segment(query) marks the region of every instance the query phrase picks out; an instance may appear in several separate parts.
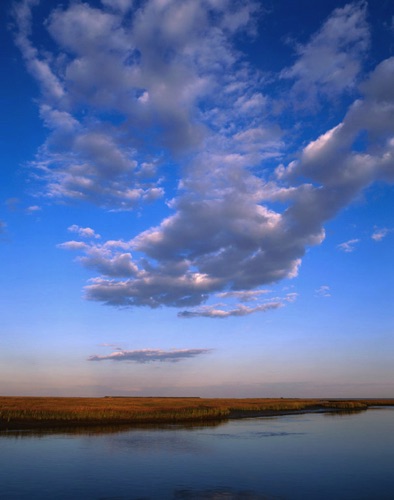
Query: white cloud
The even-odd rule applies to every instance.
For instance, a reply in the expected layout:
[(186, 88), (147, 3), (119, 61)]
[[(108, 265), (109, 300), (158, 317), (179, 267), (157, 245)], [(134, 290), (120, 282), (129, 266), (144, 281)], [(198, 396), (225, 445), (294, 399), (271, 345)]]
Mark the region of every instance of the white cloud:
[[(294, 183), (302, 179), (310, 179), (311, 185), (305, 184), (295, 193), (294, 204), (287, 210), (287, 215), (292, 218), (296, 225), (301, 224), (303, 230), (312, 231), (314, 227), (318, 228), (327, 220), (333, 217), (356, 198), (362, 190), (377, 180), (394, 182), (394, 143), (392, 139), (394, 135), (394, 123), (392, 119), (392, 107), (394, 103), (394, 96), (386, 87), (382, 80), (389, 76), (394, 77), (393, 57), (377, 66), (362, 87), (365, 93), (364, 98), (355, 101), (341, 123), (321, 136), (304, 148), (299, 160), (290, 164), (288, 168), (280, 171), (280, 179)], [(353, 150), (353, 145), (362, 131), (369, 136), (362, 149)], [(345, 250), (358, 241), (346, 242), (341, 248)]]
[(320, 297), (331, 297), (331, 291), (329, 286), (327, 285), (322, 285), (317, 289), (315, 290), (315, 294)]
[(381, 229), (376, 228), (371, 236), (371, 237), (374, 241), (379, 242), (383, 240), (389, 233), (393, 231), (393, 229), (385, 228), (379, 228)]
[(210, 352), (210, 349), (174, 349), (169, 351), (153, 349), (146, 349), (129, 351), (120, 349), (108, 355), (93, 355), (88, 358), (89, 361), (101, 361), (110, 360), (120, 362), (132, 362), (142, 364), (156, 362), (169, 362), (173, 363), (196, 357)]
[(321, 98), (335, 98), (343, 92), (354, 88), (360, 73), (363, 58), (369, 45), (369, 28), (366, 21), (366, 15), (367, 3), (362, 1), (348, 4), (341, 8), (336, 8), (319, 31), (313, 35), (308, 43), (297, 46), (298, 60), (290, 67), (282, 70), (281, 77), (294, 80), (292, 91), (297, 99), (298, 105), (307, 108), (315, 106)]
[[(229, 43), (229, 37), (241, 29), (248, 30), (258, 9), (258, 2), (216, 2), (205, 0), (159, 2), (152, 0), (137, 4), (127, 0), (102, 1), (103, 7), (77, 2), (55, 7), (49, 14), (44, 25), (56, 46), (52, 53), (48, 49), (42, 50), (34, 40), (35, 1), (23, 0), (14, 9), (18, 28), (15, 37), (29, 70), (40, 86), (42, 94), (40, 106), (42, 119), (51, 132), (32, 166), (37, 169), (44, 184), (43, 192), (52, 199), (65, 198), (88, 201), (109, 209), (129, 210), (142, 203), (154, 201), (165, 194), (159, 177), (145, 176), (148, 157), (151, 162), (198, 147), (211, 125), (202, 120), (199, 105), (203, 100), (207, 115), (218, 103), (210, 97), (228, 85), (228, 80), (249, 82), (252, 74), (234, 73), (238, 56)], [(261, 93), (252, 91), (245, 93), (239, 91), (232, 100), (240, 102), (241, 112), (249, 116), (258, 113), (265, 100)], [(130, 8), (134, 14), (129, 17)]]
[(131, 253), (125, 253), (117, 252), (114, 254), (103, 247), (95, 249), (89, 249), (87, 257), (81, 257), (79, 260), (84, 266), (95, 270), (106, 276), (115, 277), (123, 277), (136, 276), (140, 273), (137, 266), (133, 261)]
[(80, 250), (84, 250), (88, 248), (88, 246), (86, 243), (78, 241), (68, 241), (57, 245), (57, 247), (61, 249), (78, 251)]
[[(136, 276), (140, 274), (138, 267), (133, 261), (132, 256), (129, 252), (124, 252), (132, 247), (129, 242), (110, 240), (102, 244), (70, 241), (58, 245), (58, 248), (69, 250), (83, 250), (86, 255), (77, 260), (87, 268), (100, 272), (102, 275), (113, 278)], [(82, 238), (95, 239), (101, 238), (90, 228), (81, 228), (76, 225), (72, 225), (68, 230), (78, 233)]]
[(43, 209), (39, 206), (37, 205), (33, 205), (28, 207), (27, 207), (26, 211), (28, 214), (32, 214), (40, 211)]
[(337, 248), (347, 253), (350, 253), (354, 251), (355, 249), (355, 245), (361, 240), (357, 239), (352, 239), (338, 245)]
[(74, 224), (68, 228), (68, 231), (72, 232), (77, 233), (80, 237), (89, 239), (91, 238), (96, 239), (100, 239), (101, 237), (99, 234), (95, 233), (95, 231), (89, 227), (83, 228), (75, 224)]
[(290, 302), (295, 302), (297, 299), (299, 294), (295, 292), (290, 292), (292, 293), (287, 293), (284, 299), (285, 301)]
[(124, 13), (128, 11), (132, 8), (134, 1), (135, 0), (101, 0), (101, 3), (107, 7), (114, 10), (118, 10)]
[(15, 41), (23, 56), (28, 69), (40, 84), (43, 94), (48, 102), (54, 102), (64, 96), (64, 90), (59, 80), (50, 68), (50, 62), (46, 55), (40, 57), (36, 48), (31, 43), (29, 38), (32, 32), (32, 16), (31, 9), (39, 4), (39, 0), (25, 0), (17, 4), (14, 4), (13, 12), (19, 29), (15, 37)]
[(366, 95), (372, 96), (379, 102), (391, 103), (394, 98), (394, 91), (390, 83), (394, 70), (394, 58), (390, 57), (380, 63), (365, 82), (361, 86)]
[[(19, 29), (15, 36), (27, 66), (41, 87), (40, 112), (49, 134), (33, 165), (48, 197), (90, 202), (111, 210), (128, 210), (168, 195), (166, 217), (126, 241), (109, 241), (98, 244), (95, 230), (74, 225), (72, 231), (85, 240), (62, 243), (59, 248), (82, 251), (77, 261), (97, 274), (85, 288), (86, 298), (117, 306), (136, 306), (189, 308), (181, 315), (238, 316), (269, 309), (267, 303), (254, 301), (253, 306), (203, 306), (211, 295), (221, 293), (224, 299), (251, 300), (269, 284), (296, 277), (306, 250), (324, 241), (324, 224), (352, 202), (364, 188), (379, 180), (394, 182), (394, 94), (391, 83), (394, 78), (394, 57), (381, 62), (359, 88), (361, 93), (340, 122), (317, 137), (303, 138), (303, 149), (296, 145), (292, 136), (300, 133), (303, 123), (284, 131), (288, 116), (284, 115), (280, 127), (273, 97), (268, 95), (269, 85), (294, 81), (290, 95), (279, 95), (278, 101), (299, 99), (304, 92), (316, 103), (356, 89), (369, 39), (365, 2), (351, 3), (334, 11), (320, 30), (298, 49), (298, 58), (294, 65), (273, 76), (270, 83), (233, 47), (234, 34), (253, 32), (258, 2), (219, 0), (150, 0), (135, 3), (119, 0), (99, 3), (73, 2), (50, 11), (45, 26), (52, 39), (52, 51), (41, 51), (34, 41), (34, 2), (26, 0), (16, 5), (16, 13)], [(171, 169), (171, 177), (178, 176), (178, 191), (165, 194), (164, 173)], [(295, 298), (294, 294), (272, 303), (279, 307)], [(342, 250), (351, 251), (358, 240), (342, 243)], [(367, 134), (366, 143), (354, 148), (360, 134)]]
[[(283, 307), (288, 303), (295, 302), (298, 296), (296, 292), (288, 293), (283, 297), (267, 298), (263, 297), (271, 292), (268, 290), (245, 290), (243, 291), (233, 291), (217, 293), (216, 296), (221, 299), (225, 299), (221, 303), (213, 305), (206, 305), (187, 310), (182, 311), (178, 313), (178, 317), (185, 318), (205, 317), (210, 318), (217, 318), (222, 319), (230, 317), (241, 317), (260, 312), (265, 312)], [(233, 299), (240, 302), (233, 306), (224, 301)], [(245, 302), (251, 302), (253, 305), (245, 305)]]
[(235, 308), (230, 310), (219, 308), (215, 306), (204, 306), (198, 309), (190, 311), (186, 310), (178, 313), (178, 317), (185, 318), (205, 317), (212, 318), (217, 318), (222, 319), (233, 316), (239, 317), (249, 315), (258, 312), (265, 312), (269, 310), (277, 309), (284, 306), (282, 302), (269, 302), (254, 307), (250, 307), (240, 304)]
[(235, 298), (241, 301), (242, 302), (255, 301), (259, 299), (261, 295), (262, 295), (266, 294), (270, 292), (269, 290), (250, 290), (248, 291), (232, 291), (219, 293), (216, 295), (220, 298)]

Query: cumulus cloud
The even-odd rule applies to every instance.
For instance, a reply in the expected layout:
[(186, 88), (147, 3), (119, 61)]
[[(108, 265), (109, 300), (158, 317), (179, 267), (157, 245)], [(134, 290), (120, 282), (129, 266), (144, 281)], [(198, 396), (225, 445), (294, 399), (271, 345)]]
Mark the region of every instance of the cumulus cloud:
[(361, 240), (357, 239), (352, 239), (338, 245), (337, 248), (347, 253), (350, 253), (354, 251), (355, 249), (355, 245)]
[[(44, 25), (56, 48), (53, 52), (42, 50), (34, 42), (34, 7), (39, 3), (32, 0), (22, 0), (13, 8), (17, 27), (15, 39), (30, 72), (41, 87), (40, 114), (50, 133), (32, 165), (45, 183), (44, 191), (51, 199), (68, 198), (92, 202), (107, 208), (130, 209), (144, 202), (156, 200), (164, 195), (160, 176), (150, 174), (144, 166), (148, 157), (151, 165), (162, 163), (167, 154), (178, 154), (198, 146), (205, 135), (206, 126), (200, 115), (199, 105), (203, 99), (205, 109), (214, 107), (206, 100), (208, 93), (216, 92), (234, 80), (233, 69), (236, 57), (229, 47), (228, 38), (233, 34), (251, 25), (251, 16), (257, 9), (256, 2), (216, 2), (205, 0), (159, 2), (154, 0), (134, 4), (128, 0), (104, 1), (101, 6), (77, 2), (55, 7), (48, 15)], [(242, 98), (241, 113), (254, 116), (265, 101), (260, 93), (240, 93), (235, 97)], [(229, 71), (232, 77), (223, 77)]]
[[(279, 172), (281, 179), (288, 179), (291, 183), (301, 179), (310, 179), (311, 184), (302, 184), (306, 194), (301, 197), (287, 210), (287, 214), (301, 230), (317, 232), (323, 223), (333, 217), (356, 198), (361, 191), (375, 181), (394, 182), (394, 134), (393, 117), (394, 93), (384, 80), (394, 77), (394, 58), (389, 58), (378, 65), (361, 86), (364, 93), (363, 99), (356, 100), (350, 108), (342, 122), (310, 143), (303, 149), (299, 160), (292, 162), (286, 169)], [(339, 248), (349, 251), (357, 241), (350, 240)], [(353, 147), (361, 136), (367, 136), (367, 140), (360, 141), (358, 148)]]
[(147, 349), (127, 351), (127, 350), (119, 349), (108, 355), (93, 355), (88, 358), (88, 361), (101, 361), (110, 360), (120, 362), (132, 362), (142, 364), (156, 362), (169, 362), (173, 363), (196, 357), (207, 353), (211, 351), (210, 349), (175, 349), (166, 351), (162, 350)]
[(90, 238), (99, 239), (102, 237), (98, 234), (94, 232), (96, 231), (88, 227), (84, 228), (74, 224), (68, 228), (69, 233), (70, 232), (77, 233), (80, 237), (89, 239)]
[[(45, 25), (54, 49), (42, 51), (34, 42), (34, 0), (24, 0), (16, 5), (17, 41), (28, 68), (41, 87), (40, 112), (49, 134), (33, 165), (44, 183), (47, 197), (87, 201), (112, 210), (128, 210), (148, 201), (158, 201), (166, 192), (165, 172), (178, 180), (175, 192), (167, 193), (164, 219), (125, 240), (100, 241), (93, 229), (75, 225), (69, 230), (84, 241), (63, 242), (60, 248), (81, 252), (76, 260), (96, 274), (85, 287), (86, 298), (115, 306), (178, 307), (182, 316), (229, 317), (261, 312), (289, 303), (295, 295), (269, 302), (261, 300), (262, 287), (296, 277), (307, 248), (325, 240), (324, 224), (352, 202), (367, 187), (376, 181), (394, 182), (394, 90), (394, 57), (383, 61), (360, 83), (369, 37), (365, 2), (354, 2), (335, 10), (308, 42), (297, 47), (298, 57), (293, 65), (273, 75), (270, 82), (237, 51), (233, 42), (240, 33), (253, 34), (259, 3), (254, 1), (180, 0), (132, 2), (121, 0), (92, 3), (71, 2), (49, 11)], [(288, 114), (279, 120), (274, 108), (286, 98), (296, 107), (305, 92), (313, 105), (338, 97), (351, 89), (357, 97), (339, 122), (319, 135), (302, 137), (302, 147), (293, 141), (294, 129), (286, 130)], [(210, 306), (207, 300), (219, 293), (223, 301), (239, 300), (236, 305)], [(349, 251), (357, 241), (350, 240), (341, 245)], [(268, 93), (273, 83), (279, 83), (275, 96)], [(284, 84), (289, 92), (280, 94)]]

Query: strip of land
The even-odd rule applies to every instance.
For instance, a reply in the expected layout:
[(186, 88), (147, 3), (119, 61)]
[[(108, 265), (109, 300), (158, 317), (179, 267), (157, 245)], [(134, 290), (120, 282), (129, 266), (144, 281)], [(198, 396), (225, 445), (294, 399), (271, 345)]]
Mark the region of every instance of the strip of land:
[(114, 397), (92, 398), (46, 397), (0, 397), (0, 431), (9, 430), (87, 426), (177, 423), (215, 421), (236, 418), (243, 418), (314, 412), (343, 411), (361, 411), (373, 406), (394, 406), (394, 399), (309, 399), (287, 398), (253, 398), (243, 399), (178, 397), (174, 398), (150, 397)]

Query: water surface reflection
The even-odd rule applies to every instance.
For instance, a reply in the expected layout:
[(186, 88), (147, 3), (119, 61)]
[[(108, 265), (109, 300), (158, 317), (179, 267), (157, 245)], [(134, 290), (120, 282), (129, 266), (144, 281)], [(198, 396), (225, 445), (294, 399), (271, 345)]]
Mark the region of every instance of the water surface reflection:
[(130, 428), (109, 427), (0, 433), (0, 498), (7, 500), (42, 499), (99, 499), (103, 500), (182, 499), (316, 499), (393, 499), (394, 484), (392, 466), (394, 459), (394, 407), (354, 414), (310, 414), (240, 420), (204, 425), (179, 425), (141, 426)]

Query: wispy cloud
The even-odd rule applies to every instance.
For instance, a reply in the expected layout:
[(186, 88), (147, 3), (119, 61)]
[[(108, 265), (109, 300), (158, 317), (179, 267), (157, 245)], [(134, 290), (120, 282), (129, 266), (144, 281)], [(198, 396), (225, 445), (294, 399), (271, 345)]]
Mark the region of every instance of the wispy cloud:
[(251, 296), (230, 292), (217, 294), (218, 297), (223, 298), (231, 297), (243, 301), (250, 301), (254, 304), (252, 306), (248, 306), (242, 303), (238, 303), (233, 307), (231, 307), (226, 304), (209, 305), (179, 312), (177, 317), (184, 318), (193, 318), (198, 317), (217, 318), (222, 319), (230, 317), (241, 317), (260, 312), (265, 312), (283, 307), (288, 303), (294, 302), (299, 295), (295, 292), (286, 294), (286, 296), (281, 298), (277, 297), (273, 299), (260, 299), (258, 304), (256, 306), (257, 297), (263, 293), (269, 293), (269, 291), (263, 290), (259, 290), (260, 294), (252, 294)]
[(291, 67), (283, 69), (280, 76), (294, 81), (291, 91), (295, 95), (297, 107), (312, 108), (318, 105), (325, 98), (334, 99), (344, 92), (354, 89), (362, 68), (362, 63), (369, 45), (369, 27), (366, 21), (367, 4), (363, 2), (354, 2), (334, 10), (331, 16), (325, 22), (320, 30), (312, 36), (308, 43), (295, 45), (298, 57)]
[(393, 229), (385, 228), (379, 228), (381, 229), (376, 228), (371, 236), (371, 237), (374, 241), (379, 242), (383, 240), (389, 233), (393, 231)]
[(58, 248), (66, 250), (72, 250), (76, 251), (81, 250), (86, 250), (88, 246), (85, 242), (71, 240), (57, 245), (57, 249)]
[(22, 202), (22, 200), (16, 197), (11, 197), (13, 198), (8, 198), (5, 202), (7, 209), (8, 210), (12, 212), (23, 212), (28, 215), (31, 215), (36, 214), (42, 210), (42, 207), (38, 205), (32, 205), (25, 207), (23, 207)]
[(331, 297), (331, 291), (329, 286), (327, 285), (323, 285), (316, 289), (315, 291), (315, 295), (321, 297)]
[(347, 253), (350, 253), (354, 251), (355, 249), (356, 244), (361, 240), (357, 239), (352, 239), (337, 245), (337, 247), (338, 249)]
[(210, 349), (176, 349), (167, 351), (163, 350), (147, 349), (129, 351), (120, 349), (108, 355), (93, 355), (88, 358), (88, 361), (101, 361), (110, 360), (120, 362), (132, 362), (142, 364), (156, 362), (169, 362), (173, 363), (192, 358), (205, 354), (211, 351)]
[(251, 290), (247, 291), (232, 291), (219, 293), (216, 295), (220, 298), (235, 298), (242, 302), (255, 301), (259, 299), (263, 295), (270, 293), (270, 290)]
[(284, 299), (282, 300), (284, 300), (291, 303), (296, 301), (299, 295), (297, 292), (290, 292), (292, 293), (287, 293)]
[(217, 318), (222, 319), (234, 316), (238, 317), (242, 316), (246, 316), (258, 312), (265, 312), (269, 310), (277, 309), (283, 306), (283, 302), (268, 302), (270, 303), (261, 304), (257, 306), (253, 307), (249, 307), (244, 305), (239, 305), (236, 308), (228, 310), (219, 308), (216, 306), (204, 306), (198, 309), (190, 311), (182, 311), (178, 313), (178, 317), (185, 318), (205, 317), (210, 318)]
[(37, 205), (34, 205), (27, 207), (26, 212), (27, 213), (30, 215), (38, 212), (42, 210), (43, 209), (39, 206)]

